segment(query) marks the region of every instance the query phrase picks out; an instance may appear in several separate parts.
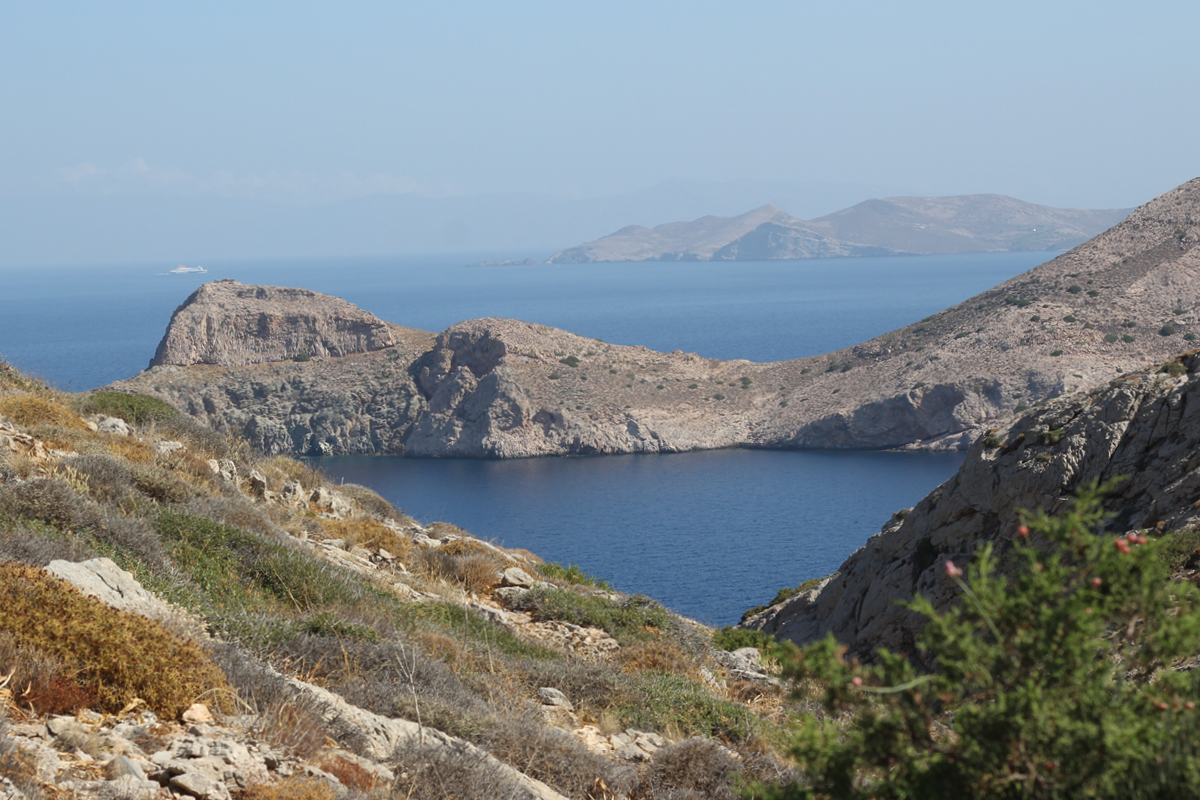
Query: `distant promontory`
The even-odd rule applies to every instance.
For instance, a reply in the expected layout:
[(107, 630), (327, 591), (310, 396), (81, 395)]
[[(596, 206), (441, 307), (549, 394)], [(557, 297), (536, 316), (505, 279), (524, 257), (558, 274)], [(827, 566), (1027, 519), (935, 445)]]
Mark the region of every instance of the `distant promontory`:
[(769, 204), (735, 217), (708, 216), (689, 222), (675, 222), (648, 228), (632, 224), (600, 239), (555, 253), (547, 262), (557, 264), (630, 261), (754, 261), (853, 256), (916, 255), (1006, 251), (1055, 251), (1073, 248), (1124, 219), (1132, 209), (1103, 210), (1061, 209), (1028, 203), (1002, 195), (988, 194), (947, 197), (898, 197), (870, 200), (808, 222), (794, 217)]
[(155, 395), (212, 426), (246, 438), (264, 452), (308, 454), (391, 453), (414, 456), (491, 458), (696, 450), (738, 446), (779, 449), (858, 448), (964, 449), (983, 432), (1050, 398), (1091, 390), (1120, 375), (1161, 362), (1194, 345), (1200, 333), (1200, 178), (1141, 206), (1123, 222), (1071, 251), (942, 312), (859, 345), (819, 356), (769, 363), (718, 360), (607, 343), (529, 322), (499, 319), (469, 320), (436, 334), (386, 323), (342, 300), (301, 290), (209, 283), (177, 310), (152, 368), (111, 388)]

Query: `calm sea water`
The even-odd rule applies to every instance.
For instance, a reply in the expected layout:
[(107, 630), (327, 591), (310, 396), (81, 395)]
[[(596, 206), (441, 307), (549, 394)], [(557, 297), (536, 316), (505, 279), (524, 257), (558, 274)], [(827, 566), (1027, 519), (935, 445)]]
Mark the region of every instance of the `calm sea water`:
[[(1051, 257), (1043, 253), (729, 263), (669, 263), (467, 268), (465, 262), (505, 256), (492, 253), (475, 256), (287, 260), (209, 263), (207, 275), (166, 275), (173, 264), (0, 269), (0, 357), (63, 388), (80, 392), (136, 373), (147, 365), (175, 307), (204, 281), (230, 277), (248, 283), (299, 286), (338, 295), (398, 324), (435, 331), (476, 316), (513, 317), (550, 325), (614, 343), (760, 361), (802, 357), (845, 347), (915, 321), (1031, 268)], [(373, 487), (420, 519), (451, 521), (481, 537), (532, 550), (552, 560), (577, 563), (624, 589), (647, 593), (680, 611), (714, 623), (734, 622), (744, 608), (770, 598), (777, 588), (831, 572), (898, 508), (910, 506), (954, 472), (961, 457), (942, 454), (723, 451), (676, 455), (476, 462), (367, 458), (324, 459), (330, 475)]]

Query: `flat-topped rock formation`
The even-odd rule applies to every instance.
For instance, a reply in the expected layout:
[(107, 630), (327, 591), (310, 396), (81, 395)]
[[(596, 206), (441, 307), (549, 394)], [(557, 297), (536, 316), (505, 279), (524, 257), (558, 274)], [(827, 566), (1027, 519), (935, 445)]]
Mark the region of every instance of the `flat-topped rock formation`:
[(231, 366), (316, 356), (343, 356), (373, 351), (393, 346), (394, 342), (389, 326), (373, 315), (342, 299), (303, 289), (263, 286), (246, 286), (230, 279), (202, 285), (177, 308), (149, 366), (205, 364)]
[(988, 433), (974, 444), (958, 473), (905, 514), (897, 514), (824, 583), (752, 617), (743, 624), (802, 644), (832, 633), (856, 655), (865, 658), (880, 645), (896, 652), (912, 652), (921, 618), (896, 604), (921, 593), (943, 610), (957, 598), (957, 588), (945, 574), (944, 563), (948, 558), (961, 567), (982, 542), (995, 542), (1002, 553), (1010, 546), (1019, 524), (1016, 509), (1060, 511), (1078, 487), (1093, 480), (1126, 477), (1104, 503), (1116, 516), (1109, 527), (1118, 532), (1133, 529), (1169, 530), (1196, 529), (1200, 521), (1200, 357), (1194, 350), (1164, 365), (1114, 379), (1098, 389), (1054, 401)]
[[(237, 347), (188, 349), (167, 343), (204, 341), (205, 321), (228, 311), (217, 303), (188, 301), (177, 313), (159, 350), (180, 353), (174, 365), (157, 366), (112, 388), (151, 393), (220, 429), (246, 436), (269, 453), (404, 453), (425, 456), (494, 457), (677, 451), (738, 446), (790, 449), (903, 447), (965, 449), (985, 427), (1003, 424), (1032, 405), (1101, 385), (1116, 376), (1167, 359), (1200, 335), (1200, 191), (1199, 178), (1149, 202), (1111, 230), (1039, 267), (931, 317), (851, 348), (813, 357), (770, 363), (718, 360), (611, 344), (520, 320), (483, 319), (460, 323), (437, 335), (396, 326), (370, 327), (375, 318), (338, 299), (307, 292), (315, 309), (351, 309), (351, 324), (321, 311), (320, 331), (379, 331), (344, 339), (360, 348), (354, 355), (318, 355), (304, 364), (285, 360), (298, 347), (317, 349), (297, 331), (310, 329), (308, 322), (291, 322), (292, 338), (248, 326), (258, 313), (279, 314), (275, 293), (296, 291), (229, 284), (199, 291), (229, 292), (236, 297)], [(387, 330), (392, 346), (374, 349)]]
[(709, 216), (689, 222), (673, 222), (650, 228), (632, 225), (596, 240), (557, 253), (547, 262), (556, 264), (625, 261), (758, 261), (829, 257), (1012, 251), (1051, 251), (1072, 248), (1122, 220), (1131, 210), (1060, 209), (1023, 202), (1006, 196), (989, 194), (948, 197), (898, 197), (870, 200), (811, 221), (797, 219), (770, 204), (733, 218)]

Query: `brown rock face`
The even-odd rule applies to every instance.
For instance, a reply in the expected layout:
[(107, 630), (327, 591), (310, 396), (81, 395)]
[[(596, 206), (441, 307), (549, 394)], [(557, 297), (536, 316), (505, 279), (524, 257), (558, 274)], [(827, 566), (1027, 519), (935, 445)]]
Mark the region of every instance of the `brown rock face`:
[(1169, 530), (1200, 526), (1200, 357), (1195, 350), (1160, 368), (1129, 374), (1091, 392), (1060, 399), (1027, 414), (977, 440), (959, 472), (905, 515), (897, 515), (843, 564), (838, 572), (816, 590), (794, 597), (751, 618), (746, 625), (804, 644), (832, 633), (862, 658), (881, 645), (895, 652), (911, 652), (921, 619), (896, 604), (920, 593), (943, 609), (956, 600), (958, 590), (943, 572), (947, 558), (962, 567), (982, 542), (995, 542), (1000, 553), (1010, 545), (1019, 523), (1017, 509), (1044, 509), (1051, 513), (1063, 508), (1078, 487), (1094, 479), (1126, 478), (1104, 502), (1115, 515), (1110, 527), (1115, 531), (1163, 527)]
[(200, 364), (234, 366), (286, 360), (299, 356), (342, 356), (379, 350), (395, 345), (389, 326), (373, 315), (344, 300), (304, 289), (243, 285), (231, 279), (203, 285), (177, 308), (149, 366), (187, 366)]

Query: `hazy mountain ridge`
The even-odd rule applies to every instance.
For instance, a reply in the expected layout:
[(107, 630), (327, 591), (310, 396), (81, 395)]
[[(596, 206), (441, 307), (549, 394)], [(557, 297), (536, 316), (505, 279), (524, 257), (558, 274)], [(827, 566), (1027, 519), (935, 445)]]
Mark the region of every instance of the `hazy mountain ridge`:
[[(1131, 210), (1060, 209), (1028, 203), (1002, 195), (987, 194), (949, 197), (897, 197), (869, 200), (808, 222), (768, 205), (734, 218), (705, 217), (690, 223), (670, 223), (651, 228), (630, 225), (613, 234), (554, 254), (548, 263), (573, 263), (658, 260), (767, 260), (846, 256), (953, 253), (991, 251), (1064, 250), (1083, 242), (1123, 219)], [(758, 221), (750, 230), (740, 230), (753, 221)]]

